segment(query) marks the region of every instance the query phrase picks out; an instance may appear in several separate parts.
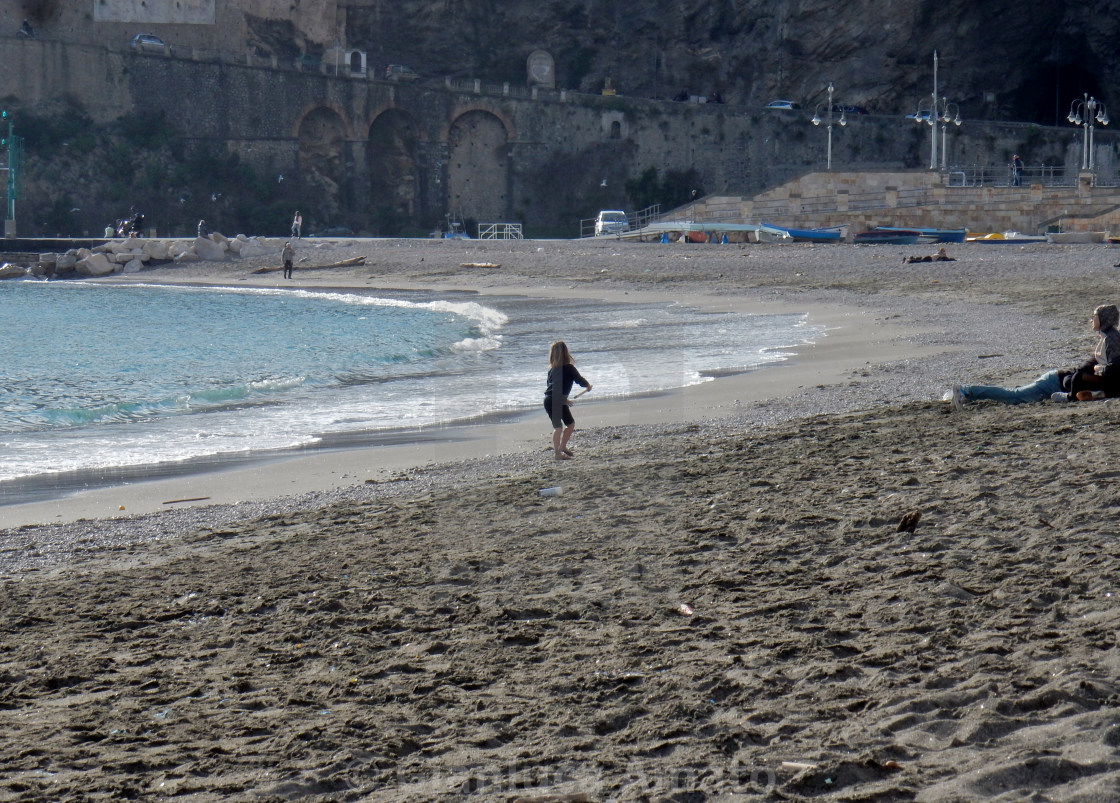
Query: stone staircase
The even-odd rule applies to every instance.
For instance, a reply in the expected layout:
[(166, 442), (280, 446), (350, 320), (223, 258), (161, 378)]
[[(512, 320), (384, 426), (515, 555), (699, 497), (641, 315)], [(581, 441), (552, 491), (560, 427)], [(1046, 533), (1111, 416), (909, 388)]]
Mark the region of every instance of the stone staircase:
[(692, 219), (698, 222), (770, 223), (801, 228), (847, 227), (849, 234), (879, 226), (960, 229), (978, 232), (1018, 231), (1027, 234), (1040, 234), (1049, 231), (1093, 231), (1120, 232), (1120, 187), (1093, 187), (1091, 174), (1082, 173), (1077, 186), (1007, 186), (947, 187), (937, 172), (886, 172), (864, 171), (856, 173), (812, 173), (750, 198), (737, 196), (708, 196), (660, 216), (663, 221)]

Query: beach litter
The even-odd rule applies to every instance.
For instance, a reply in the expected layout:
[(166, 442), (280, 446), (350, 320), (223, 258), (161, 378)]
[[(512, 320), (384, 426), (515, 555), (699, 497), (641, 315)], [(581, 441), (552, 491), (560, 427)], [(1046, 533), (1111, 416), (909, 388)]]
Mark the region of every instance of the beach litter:
[(555, 486), (553, 487), (544, 488), (539, 491), (539, 495), (542, 497), (551, 497), (560, 496), (563, 490), (561, 486)]
[(921, 518), (921, 512), (917, 510), (913, 510), (903, 515), (900, 520), (899, 524), (897, 528), (897, 532), (906, 532), (913, 533), (915, 530)]
[(161, 504), (167, 505), (172, 504), (176, 504), (190, 502), (204, 501), (212, 498), (208, 496), (201, 496), (203, 497), (198, 497), (175, 499), (163, 501)]

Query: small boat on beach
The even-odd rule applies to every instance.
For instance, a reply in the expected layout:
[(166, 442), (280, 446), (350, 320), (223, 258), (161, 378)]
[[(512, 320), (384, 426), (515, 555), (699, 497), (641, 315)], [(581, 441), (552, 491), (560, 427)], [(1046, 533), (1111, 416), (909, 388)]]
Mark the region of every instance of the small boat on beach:
[(1068, 231), (1066, 232), (1053, 232), (1046, 235), (1047, 240), (1054, 244), (1093, 244), (1106, 242), (1107, 232), (1093, 231)]
[(1048, 242), (1046, 235), (1026, 235), (1016, 231), (1005, 231), (1007, 232), (971, 233), (967, 235), (965, 242), (970, 243), (1005, 244), (1019, 244), (1044, 243)]
[(893, 231), (916, 232), (923, 238), (931, 238), (927, 241), (938, 243), (964, 243), (967, 233), (966, 229), (909, 228), (905, 229), (892, 227), (876, 227), (875, 230), (888, 231)]
[(794, 242), (835, 243), (840, 242), (842, 234), (842, 227), (837, 227), (806, 229), (789, 227), (763, 222), (764, 226), (777, 230), (785, 231)]
[(857, 244), (879, 244), (912, 245), (917, 243), (923, 237), (918, 230), (900, 229), (887, 230), (880, 227), (866, 231), (857, 233), (853, 238), (853, 242)]

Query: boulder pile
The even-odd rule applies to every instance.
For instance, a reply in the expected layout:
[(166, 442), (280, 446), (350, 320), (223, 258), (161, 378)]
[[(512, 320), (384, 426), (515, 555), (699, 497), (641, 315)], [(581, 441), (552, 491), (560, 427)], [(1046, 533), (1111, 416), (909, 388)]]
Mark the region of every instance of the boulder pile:
[(63, 253), (44, 253), (39, 255), (36, 263), (29, 266), (5, 263), (0, 266), (0, 279), (21, 278), (31, 275), (50, 278), (70, 276), (97, 277), (117, 273), (136, 273), (147, 265), (166, 263), (185, 263), (201, 261), (226, 261), (231, 259), (278, 255), (285, 241), (278, 238), (249, 237), (240, 234), (230, 239), (216, 232), (207, 236), (190, 239), (156, 239), (138, 238), (116, 239), (91, 249), (85, 248), (71, 249)]

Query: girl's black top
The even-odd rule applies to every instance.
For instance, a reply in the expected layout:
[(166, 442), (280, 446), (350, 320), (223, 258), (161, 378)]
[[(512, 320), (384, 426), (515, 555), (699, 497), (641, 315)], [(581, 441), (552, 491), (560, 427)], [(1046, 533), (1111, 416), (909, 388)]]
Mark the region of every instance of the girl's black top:
[(574, 383), (586, 388), (591, 384), (582, 377), (574, 365), (569, 364), (556, 368), (550, 368), (548, 372), (545, 399), (552, 398), (558, 387), (561, 397), (567, 398)]

